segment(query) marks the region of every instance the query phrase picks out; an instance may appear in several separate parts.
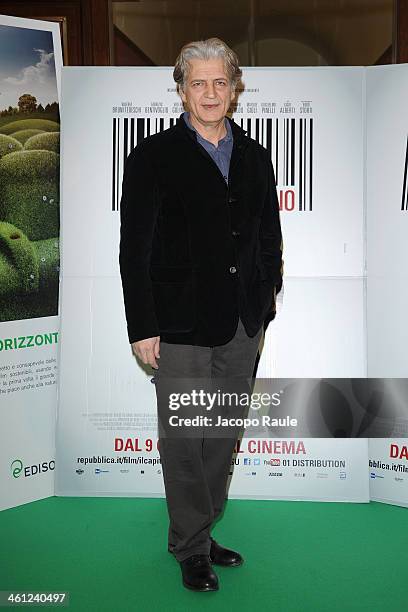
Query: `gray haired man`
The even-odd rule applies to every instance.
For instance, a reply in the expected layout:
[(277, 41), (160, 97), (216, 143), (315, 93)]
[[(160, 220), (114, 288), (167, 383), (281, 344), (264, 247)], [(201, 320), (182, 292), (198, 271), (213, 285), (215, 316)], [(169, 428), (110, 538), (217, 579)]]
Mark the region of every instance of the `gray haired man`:
[[(274, 173), (269, 153), (227, 115), (241, 74), (236, 54), (221, 40), (214, 38), (185, 45), (178, 56), (173, 75), (186, 110), (172, 127), (142, 140), (128, 157), (124, 175), (121, 206), (120, 264), (129, 339), (135, 353), (142, 361), (157, 370), (155, 375), (159, 420), (165, 416), (169, 407), (163, 399), (164, 381), (171, 379), (238, 380), (251, 379), (263, 330), (275, 314), (275, 298), (282, 285), (282, 239)], [(219, 584), (213, 565), (236, 567), (244, 562), (240, 553), (220, 545), (210, 535), (214, 522), (222, 512), (236, 436), (216, 437), (212, 435), (177, 437), (159, 435), (159, 444), (169, 517), (168, 549), (180, 563), (184, 587), (199, 591), (218, 590)]]

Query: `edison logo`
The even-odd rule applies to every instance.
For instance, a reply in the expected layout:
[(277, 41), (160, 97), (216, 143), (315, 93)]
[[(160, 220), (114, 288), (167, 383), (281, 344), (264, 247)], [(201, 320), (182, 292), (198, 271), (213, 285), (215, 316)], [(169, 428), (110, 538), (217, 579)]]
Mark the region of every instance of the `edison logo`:
[(15, 478), (19, 478), (23, 474), (24, 477), (29, 477), (33, 476), (50, 471), (53, 471), (55, 468), (55, 461), (53, 460), (40, 463), (28, 466), (24, 466), (22, 461), (19, 459), (15, 459), (11, 464), (11, 475)]

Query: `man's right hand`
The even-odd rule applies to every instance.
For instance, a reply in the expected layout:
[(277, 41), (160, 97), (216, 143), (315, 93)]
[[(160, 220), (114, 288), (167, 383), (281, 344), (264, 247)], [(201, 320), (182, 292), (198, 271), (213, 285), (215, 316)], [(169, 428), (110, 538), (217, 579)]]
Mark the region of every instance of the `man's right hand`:
[(132, 343), (132, 350), (141, 361), (145, 364), (151, 365), (154, 369), (158, 369), (159, 366), (157, 364), (156, 359), (160, 357), (159, 350), (160, 352), (160, 336), (145, 339)]

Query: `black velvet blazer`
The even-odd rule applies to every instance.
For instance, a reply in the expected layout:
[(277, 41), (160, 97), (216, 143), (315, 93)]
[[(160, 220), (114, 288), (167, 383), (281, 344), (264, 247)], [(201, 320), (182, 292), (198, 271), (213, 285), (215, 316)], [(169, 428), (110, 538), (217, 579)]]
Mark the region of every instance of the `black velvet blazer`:
[(212, 346), (224, 344), (234, 336), (240, 315), (248, 335), (254, 336), (260, 327), (275, 317), (275, 297), (282, 285), (282, 239), (274, 172), (270, 156), (264, 147), (245, 135), (245, 131), (229, 117), (234, 138), (228, 186), (214, 161), (197, 141), (195, 132), (189, 129), (181, 115), (174, 126), (146, 138), (133, 149), (126, 161), (122, 187), (119, 261), (129, 342), (156, 336), (166, 342)]

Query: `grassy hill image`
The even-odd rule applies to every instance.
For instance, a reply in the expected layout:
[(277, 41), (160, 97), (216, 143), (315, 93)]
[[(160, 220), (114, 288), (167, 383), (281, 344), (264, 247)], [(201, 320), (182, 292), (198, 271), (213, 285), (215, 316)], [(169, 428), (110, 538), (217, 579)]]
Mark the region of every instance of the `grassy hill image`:
[(44, 119), (33, 118), (31, 119), (23, 119), (11, 122), (6, 124), (7, 125), (0, 126), (0, 133), (11, 135), (14, 133), (17, 134), (21, 131), (34, 130), (51, 132), (55, 131), (59, 131), (59, 125), (57, 122)]
[(59, 141), (60, 123), (56, 74), (52, 33), (44, 30), (0, 25), (0, 55), (2, 59), (0, 73), (0, 322), (58, 315), (59, 269), (59, 231), (60, 227), (59, 208), (59, 175), (60, 159)]
[(37, 109), (32, 113), (0, 115), (0, 321), (14, 320), (54, 315), (58, 314), (59, 265), (59, 117), (56, 113), (50, 118), (39, 118)]

